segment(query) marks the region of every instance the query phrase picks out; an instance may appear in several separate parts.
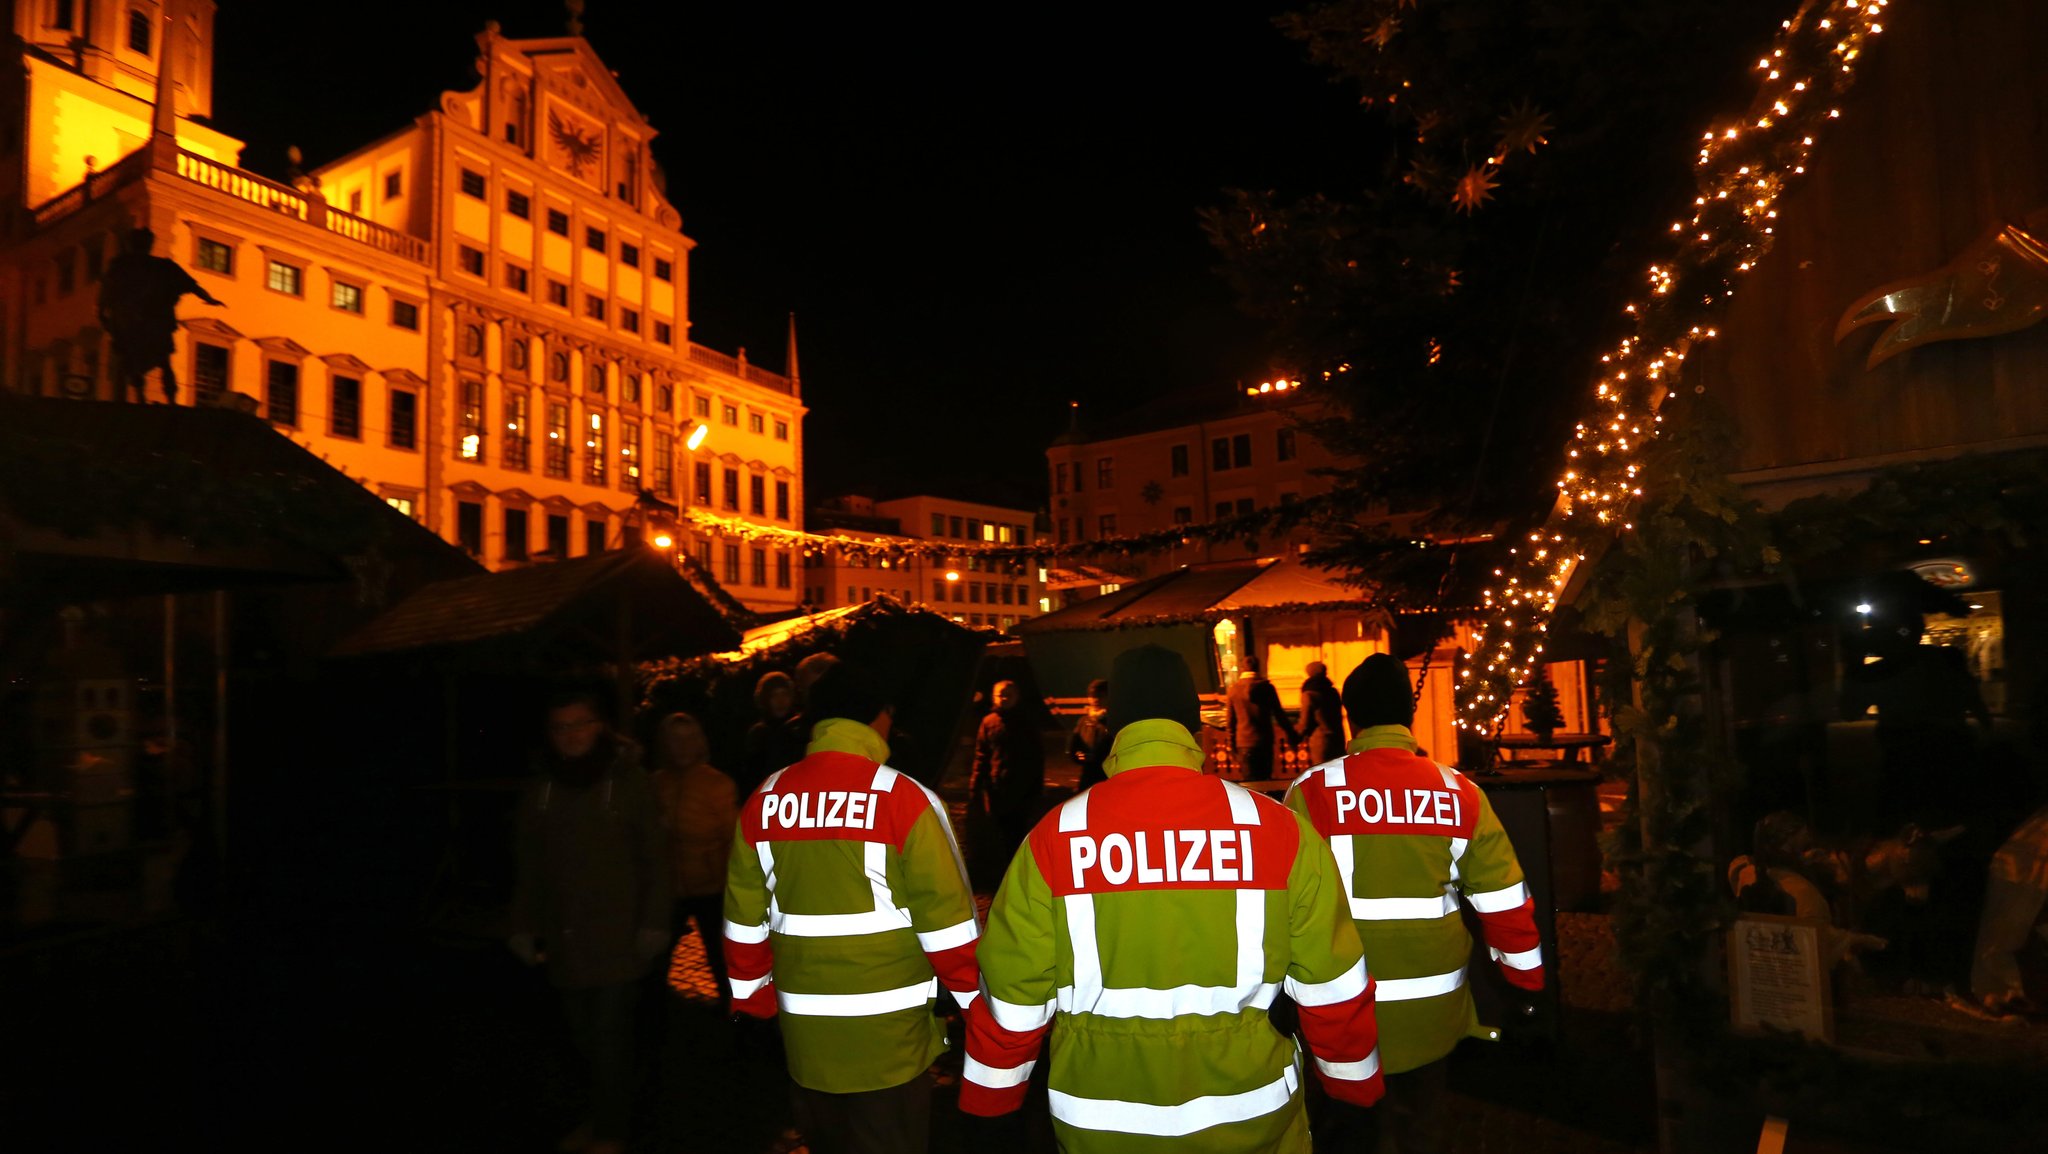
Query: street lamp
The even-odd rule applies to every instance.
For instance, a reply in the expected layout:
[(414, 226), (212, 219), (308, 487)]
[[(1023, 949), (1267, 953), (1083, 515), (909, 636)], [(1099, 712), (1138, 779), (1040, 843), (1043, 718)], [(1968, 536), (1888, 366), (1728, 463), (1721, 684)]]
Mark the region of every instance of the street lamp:
[(694, 451), (700, 448), (708, 436), (709, 426), (702, 423), (696, 423), (688, 436), (686, 443), (688, 450)]
[(657, 548), (664, 549), (670, 548), (673, 544), (673, 538), (666, 533), (662, 533), (653, 538), (653, 543)]

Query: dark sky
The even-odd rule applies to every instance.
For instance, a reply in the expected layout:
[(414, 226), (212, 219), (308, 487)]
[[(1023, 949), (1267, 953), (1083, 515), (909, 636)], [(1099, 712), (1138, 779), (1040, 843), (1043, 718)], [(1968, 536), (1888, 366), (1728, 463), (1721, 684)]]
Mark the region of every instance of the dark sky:
[[(997, 491), (1042, 501), (1044, 444), (1063, 427), (1071, 398), (1109, 412), (1173, 390), (1217, 390), (1270, 373), (1260, 333), (1236, 310), (1196, 219), (1229, 186), (1301, 189), (1337, 182), (1367, 149), (1341, 146), (1364, 126), (1346, 92), (1329, 84), (1269, 22), (1286, 3), (1246, 3), (1198, 15), (1177, 5), (851, 6), (591, 0), (585, 33), (660, 133), (654, 149), (696, 248), (691, 283), (695, 340), (782, 368), (787, 312), (797, 311), (806, 404), (808, 485), (814, 498), (853, 488)], [(330, 6), (223, 0), (218, 14), (217, 123), (248, 140), (247, 166), (277, 173), (292, 142), (315, 164), (401, 126), (451, 88), (468, 88), (475, 31), (492, 18), (511, 36), (559, 35), (564, 8), (544, 0), (443, 0)]]

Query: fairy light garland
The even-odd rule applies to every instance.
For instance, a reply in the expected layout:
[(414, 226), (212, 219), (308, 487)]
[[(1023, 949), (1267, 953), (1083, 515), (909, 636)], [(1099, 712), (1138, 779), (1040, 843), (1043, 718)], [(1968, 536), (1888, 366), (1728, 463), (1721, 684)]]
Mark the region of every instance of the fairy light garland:
[(1752, 270), (1774, 241), (1778, 199), (1795, 178), (1804, 175), (1818, 130), (1841, 115), (1836, 101), (1853, 85), (1854, 66), (1870, 37), (1881, 34), (1887, 0), (1835, 0), (1807, 5), (1783, 24), (1770, 52), (1756, 63), (1762, 84), (1746, 118), (1704, 134), (1697, 154), (1698, 190), (1688, 218), (1670, 224), (1677, 251), (1648, 267), (1647, 298), (1624, 307), (1636, 331), (1603, 357), (1589, 412), (1575, 427), (1551, 515), (1519, 545), (1482, 594), (1482, 621), (1472, 630), (1477, 649), (1458, 675), (1458, 727), (1483, 733), (1497, 729), (1517, 687), (1529, 679), (1541, 658), (1550, 615), (1588, 545), (1595, 539), (1634, 531), (1633, 510), (1642, 495), (1640, 453), (1645, 442), (1659, 435), (1660, 409), (1689, 354), (1720, 335), (1713, 322), (1734, 292), (1736, 278)]

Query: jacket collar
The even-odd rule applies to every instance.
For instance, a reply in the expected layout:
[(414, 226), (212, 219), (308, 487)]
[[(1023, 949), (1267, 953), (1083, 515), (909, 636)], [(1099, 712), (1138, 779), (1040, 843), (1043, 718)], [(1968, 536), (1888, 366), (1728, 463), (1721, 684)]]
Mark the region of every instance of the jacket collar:
[(838, 752), (853, 754), (878, 763), (886, 762), (890, 753), (887, 742), (870, 726), (845, 718), (829, 718), (816, 723), (805, 753)]
[(1419, 753), (1419, 745), (1408, 728), (1400, 725), (1389, 724), (1368, 727), (1355, 733), (1346, 748), (1346, 753), (1355, 753), (1384, 748), (1398, 748), (1413, 753)]
[(1163, 719), (1145, 719), (1129, 723), (1118, 733), (1103, 763), (1106, 775), (1113, 776), (1124, 770), (1160, 766), (1172, 766), (1199, 771), (1205, 758), (1198, 741), (1179, 723)]

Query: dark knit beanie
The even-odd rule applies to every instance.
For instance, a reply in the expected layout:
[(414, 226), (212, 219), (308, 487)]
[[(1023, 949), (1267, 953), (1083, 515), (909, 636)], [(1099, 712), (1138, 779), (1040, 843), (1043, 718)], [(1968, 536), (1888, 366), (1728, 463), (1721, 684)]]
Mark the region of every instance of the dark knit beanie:
[(805, 719), (812, 724), (832, 718), (844, 718), (866, 725), (873, 723), (889, 703), (872, 677), (863, 670), (844, 661), (839, 661), (828, 668), (811, 686)]
[(1144, 645), (1121, 652), (1114, 660), (1109, 680), (1111, 686), (1105, 721), (1112, 737), (1129, 723), (1149, 718), (1175, 721), (1197, 735), (1201, 728), (1199, 696), (1186, 661), (1176, 652), (1158, 645)]
[(1375, 725), (1411, 726), (1414, 718), (1414, 696), (1405, 667), (1397, 658), (1385, 653), (1377, 653), (1368, 657), (1346, 678), (1341, 691), (1341, 697), (1353, 732)]

